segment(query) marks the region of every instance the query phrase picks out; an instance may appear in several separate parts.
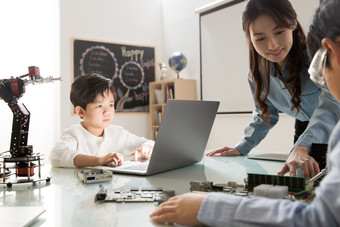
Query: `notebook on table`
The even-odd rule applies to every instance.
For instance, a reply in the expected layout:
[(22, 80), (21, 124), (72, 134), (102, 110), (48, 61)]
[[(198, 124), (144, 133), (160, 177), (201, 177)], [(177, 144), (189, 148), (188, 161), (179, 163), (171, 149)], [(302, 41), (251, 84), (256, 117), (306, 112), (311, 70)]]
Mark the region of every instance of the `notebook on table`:
[(107, 169), (115, 173), (122, 173), (138, 175), (150, 175), (178, 168), (196, 163), (202, 159), (218, 108), (220, 102), (214, 101), (172, 100), (168, 100), (167, 104), (165, 108), (161, 124), (157, 136), (151, 157), (148, 161), (144, 162), (124, 161), (122, 165), (117, 167), (100, 166), (95, 168)]
[(252, 159), (266, 160), (277, 161), (285, 162), (289, 155), (290, 154), (282, 153), (263, 153), (265, 154), (249, 155), (248, 154), (247, 158)]
[(0, 207), (1, 220), (0, 221), (0, 226), (9, 226), (13, 227), (18, 226), (30, 226), (40, 215), (46, 211), (45, 208), (41, 207), (25, 206), (14, 206), (10, 207)]

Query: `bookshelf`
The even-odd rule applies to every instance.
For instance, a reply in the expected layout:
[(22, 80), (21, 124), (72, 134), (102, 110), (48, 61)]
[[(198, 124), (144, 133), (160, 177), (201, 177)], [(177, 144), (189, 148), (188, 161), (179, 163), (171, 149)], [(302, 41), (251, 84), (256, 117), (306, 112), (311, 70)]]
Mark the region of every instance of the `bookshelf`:
[(168, 99), (173, 99), (196, 100), (196, 80), (190, 79), (183, 79), (177, 78), (175, 79), (158, 81), (149, 83), (149, 91), (150, 113), (150, 138), (155, 141), (157, 134), (158, 130), (161, 123), (162, 117), (167, 101)]

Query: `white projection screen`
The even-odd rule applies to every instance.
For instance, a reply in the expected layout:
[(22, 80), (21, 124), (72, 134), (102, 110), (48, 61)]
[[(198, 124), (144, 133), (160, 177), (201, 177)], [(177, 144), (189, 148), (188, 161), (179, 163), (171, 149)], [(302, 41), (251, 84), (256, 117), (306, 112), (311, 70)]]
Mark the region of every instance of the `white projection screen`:
[[(200, 29), (200, 76), (201, 100), (215, 100), (220, 101), (220, 105), (218, 113), (228, 113), (232, 114), (239, 113), (249, 113), (253, 111), (254, 106), (249, 86), (247, 80), (249, 70), (248, 59), (248, 46), (242, 29), (241, 18), (245, 3), (245, 0), (236, 0), (232, 1), (225, 1), (217, 2), (216, 7), (209, 6), (204, 9), (205, 7), (195, 10), (199, 13)], [(290, 0), (297, 13), (299, 22), (307, 33), (310, 22), (315, 11), (319, 4), (319, 0)]]

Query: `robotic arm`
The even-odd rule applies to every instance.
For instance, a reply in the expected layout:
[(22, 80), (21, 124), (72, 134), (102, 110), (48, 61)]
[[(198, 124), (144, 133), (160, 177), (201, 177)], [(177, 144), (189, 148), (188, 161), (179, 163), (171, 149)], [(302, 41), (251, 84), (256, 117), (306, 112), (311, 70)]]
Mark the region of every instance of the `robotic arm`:
[(2, 98), (5, 102), (9, 104), (16, 100), (17, 100), (22, 96), (25, 91), (25, 85), (23, 80), (19, 78), (14, 78), (12, 77), (9, 79), (0, 80), (0, 98)]
[[(10, 151), (12, 157), (23, 157), (29, 155), (33, 153), (33, 149), (32, 145), (27, 145), (29, 127), (30, 113), (27, 109), (24, 104), (18, 103), (18, 99), (24, 95), (25, 89), (25, 85), (30, 83), (34, 84), (39, 83), (53, 82), (55, 80), (61, 80), (61, 77), (57, 78), (50, 77), (46, 78), (41, 78), (39, 68), (35, 66), (32, 66), (27, 69), (29, 69), (29, 73), (19, 77), (7, 79), (0, 80), (0, 98), (4, 100), (9, 106), (13, 113), (13, 119), (11, 140)], [(22, 79), (26, 77), (29, 79)]]

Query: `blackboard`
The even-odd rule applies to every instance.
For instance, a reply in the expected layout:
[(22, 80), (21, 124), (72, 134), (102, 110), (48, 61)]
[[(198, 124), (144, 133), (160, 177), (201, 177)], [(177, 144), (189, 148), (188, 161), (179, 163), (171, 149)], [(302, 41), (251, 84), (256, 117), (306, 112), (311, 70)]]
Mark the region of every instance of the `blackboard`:
[(114, 86), (116, 90), (117, 96), (115, 103), (116, 112), (149, 112), (149, 83), (155, 80), (155, 48), (150, 46), (136, 45), (98, 41), (93, 40), (73, 39), (73, 79), (79, 76), (90, 73), (97, 73), (113, 80)]

